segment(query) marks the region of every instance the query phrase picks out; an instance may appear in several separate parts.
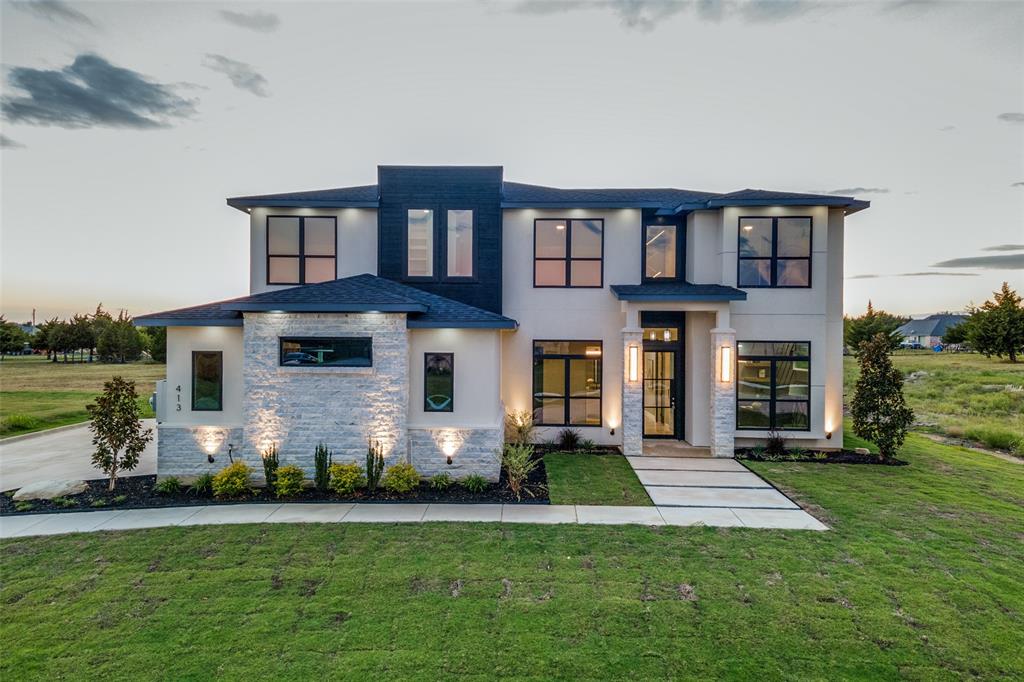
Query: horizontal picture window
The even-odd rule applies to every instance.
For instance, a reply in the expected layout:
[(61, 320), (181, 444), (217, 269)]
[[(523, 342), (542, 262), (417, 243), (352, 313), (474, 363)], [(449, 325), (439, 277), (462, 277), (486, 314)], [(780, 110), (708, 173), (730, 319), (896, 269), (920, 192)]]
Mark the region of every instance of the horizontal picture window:
[(280, 338), (280, 365), (291, 367), (372, 367), (372, 337), (334, 337), (330, 338), (308, 337)]

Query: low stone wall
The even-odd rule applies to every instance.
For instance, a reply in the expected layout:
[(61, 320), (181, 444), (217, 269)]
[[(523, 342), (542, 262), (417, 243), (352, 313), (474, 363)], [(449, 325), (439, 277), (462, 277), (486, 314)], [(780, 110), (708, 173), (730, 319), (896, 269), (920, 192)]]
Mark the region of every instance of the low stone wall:
[[(204, 473), (216, 473), (230, 463), (228, 455), (229, 446), (233, 446), (234, 456), (239, 457), (243, 442), (243, 432), (241, 427), (183, 426), (167, 426), (159, 425), (157, 431), (157, 474), (160, 479), (173, 475), (186, 483)], [(211, 454), (214, 458), (214, 462), (208, 462)]]
[[(440, 473), (448, 473), (452, 478), (457, 480), (471, 474), (479, 474), (491, 481), (498, 481), (500, 474), (500, 454), (503, 444), (504, 432), (502, 427), (489, 428), (409, 428), (409, 460), (423, 477), (427, 477)], [(446, 463), (450, 455), (452, 464)]]

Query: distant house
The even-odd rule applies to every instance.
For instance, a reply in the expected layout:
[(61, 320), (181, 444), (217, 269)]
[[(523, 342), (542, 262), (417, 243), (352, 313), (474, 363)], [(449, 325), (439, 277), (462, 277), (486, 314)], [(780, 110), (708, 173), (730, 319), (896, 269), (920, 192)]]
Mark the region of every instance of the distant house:
[(923, 347), (930, 348), (942, 343), (942, 337), (949, 329), (958, 325), (968, 318), (964, 315), (944, 313), (938, 313), (919, 319), (911, 320), (900, 327), (896, 331), (903, 336), (903, 344), (908, 345), (919, 344)]

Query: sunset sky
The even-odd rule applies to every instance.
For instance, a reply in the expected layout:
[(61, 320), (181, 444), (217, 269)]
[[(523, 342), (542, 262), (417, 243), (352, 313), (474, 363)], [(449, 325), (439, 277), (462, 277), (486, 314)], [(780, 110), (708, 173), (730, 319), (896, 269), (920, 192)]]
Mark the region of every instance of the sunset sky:
[(377, 164), (502, 164), (506, 180), (570, 187), (674, 187), (712, 191), (754, 188), (850, 194), (872, 201), (872, 208), (848, 218), (846, 237), (846, 310), (857, 315), (871, 298), (876, 307), (907, 315), (959, 309), (986, 300), (1004, 279), (1024, 290), (1024, 2), (934, 2), (843, 3), (606, 0), (601, 2), (296, 3), (2, 2), (0, 170), (0, 312), (15, 321), (88, 311), (98, 303), (138, 314), (247, 294), (248, 218), (223, 202), (229, 196), (374, 183)]

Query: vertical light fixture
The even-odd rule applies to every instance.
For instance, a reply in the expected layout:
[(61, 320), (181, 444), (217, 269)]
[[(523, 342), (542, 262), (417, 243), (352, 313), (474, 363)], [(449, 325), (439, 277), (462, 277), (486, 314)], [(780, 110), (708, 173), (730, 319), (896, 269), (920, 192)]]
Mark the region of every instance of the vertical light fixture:
[(628, 376), (630, 382), (637, 382), (639, 379), (639, 347), (633, 344), (628, 347)]
[(723, 345), (721, 348), (721, 356), (720, 379), (722, 383), (730, 383), (732, 380), (732, 369), (733, 365), (732, 358), (732, 349), (731, 345)]

